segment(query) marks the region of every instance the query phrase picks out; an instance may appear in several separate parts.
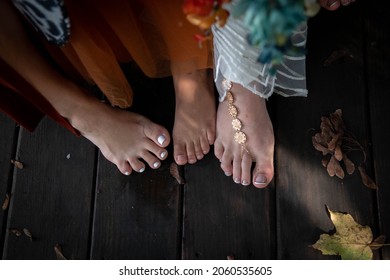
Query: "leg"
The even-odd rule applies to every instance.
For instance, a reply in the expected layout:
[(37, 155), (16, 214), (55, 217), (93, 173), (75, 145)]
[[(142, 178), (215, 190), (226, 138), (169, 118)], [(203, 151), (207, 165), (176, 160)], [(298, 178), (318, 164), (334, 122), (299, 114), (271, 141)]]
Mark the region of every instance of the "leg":
[[(244, 185), (249, 185), (251, 181), (254, 186), (259, 188), (266, 187), (272, 179), (274, 174), (273, 162), (274, 148), (274, 137), (272, 124), (267, 111), (265, 100), (254, 94), (248, 90), (237, 84), (233, 84), (232, 90), (235, 100), (234, 105), (238, 108), (239, 112), (238, 118), (240, 119), (243, 125), (242, 130), (247, 136), (246, 147), (249, 153), (243, 152), (241, 146), (233, 140), (234, 131), (231, 123), (232, 119), (228, 112), (228, 104), (226, 100), (220, 103), (218, 107), (215, 148), (215, 155), (221, 162), (221, 167), (227, 176), (233, 176), (234, 182)], [(251, 176), (251, 171), (252, 161), (257, 163)]]
[(210, 145), (214, 144), (215, 136), (215, 117), (216, 113), (215, 102), (215, 98), (213, 88), (212, 73), (207, 70), (198, 70), (191, 73), (173, 74), (175, 88), (176, 102), (175, 120), (173, 132), (174, 154), (174, 158), (177, 164), (182, 165), (188, 163), (192, 164), (201, 159), (210, 151)]
[(76, 85), (63, 77), (43, 58), (30, 41), (13, 8), (9, 5), (8, 1), (0, 0), (0, 57), (12, 67), (50, 102), (54, 108), (88, 139), (97, 145), (107, 159), (114, 163), (123, 174), (128, 175), (134, 170), (141, 173), (146, 167), (140, 159), (144, 160), (151, 168), (158, 168), (161, 160), (165, 159), (167, 155), (166, 147), (170, 141), (168, 132), (164, 128), (152, 123), (142, 116), (113, 108), (86, 94)]

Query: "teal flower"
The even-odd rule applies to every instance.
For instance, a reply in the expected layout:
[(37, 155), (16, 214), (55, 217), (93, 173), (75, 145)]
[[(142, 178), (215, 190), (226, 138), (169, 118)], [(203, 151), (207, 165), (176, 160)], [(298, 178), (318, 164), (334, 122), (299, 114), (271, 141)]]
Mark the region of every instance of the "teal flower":
[(237, 4), (233, 6), (232, 15), (241, 19), (249, 31), (247, 39), (249, 44), (260, 48), (261, 52), (258, 58), (259, 63), (270, 63), (272, 75), (276, 72), (274, 67), (281, 63), (285, 54), (292, 55), (300, 54), (301, 50), (293, 46), (290, 39), (293, 32), (302, 23), (308, 19), (305, 10), (305, 0), (240, 0)]

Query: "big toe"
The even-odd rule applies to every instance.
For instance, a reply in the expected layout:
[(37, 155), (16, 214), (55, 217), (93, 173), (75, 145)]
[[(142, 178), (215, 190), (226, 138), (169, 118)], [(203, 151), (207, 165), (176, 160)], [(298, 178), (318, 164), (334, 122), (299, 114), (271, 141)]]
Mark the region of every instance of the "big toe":
[(144, 126), (144, 132), (145, 136), (149, 138), (153, 141), (159, 146), (162, 147), (166, 147), (169, 145), (170, 141), (170, 137), (168, 131), (163, 127), (152, 122), (148, 120), (146, 120)]
[(340, 6), (340, 0), (320, 0), (319, 3), (321, 6), (322, 7), (328, 10), (333, 11), (339, 8)]
[(267, 187), (272, 180), (274, 175), (273, 165), (271, 164), (261, 164), (257, 163), (255, 168), (253, 172), (253, 185), (258, 188), (263, 188)]

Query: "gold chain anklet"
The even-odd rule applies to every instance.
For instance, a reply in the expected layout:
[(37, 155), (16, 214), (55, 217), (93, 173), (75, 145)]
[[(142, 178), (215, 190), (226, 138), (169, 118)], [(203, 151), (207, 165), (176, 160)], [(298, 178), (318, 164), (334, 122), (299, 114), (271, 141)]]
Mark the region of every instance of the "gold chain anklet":
[(231, 91), (232, 86), (233, 86), (232, 82), (230, 82), (226, 80), (225, 79), (222, 83), (226, 91), (226, 99), (228, 103), (228, 107), (229, 113), (232, 118), (232, 122), (231, 123), (234, 130), (234, 138), (235, 142), (241, 145), (242, 151), (246, 151), (249, 155), (249, 152), (246, 147), (247, 136), (246, 135), (241, 129), (242, 129), (243, 125), (241, 121), (238, 117), (239, 112), (237, 108), (234, 104), (234, 99), (233, 94)]

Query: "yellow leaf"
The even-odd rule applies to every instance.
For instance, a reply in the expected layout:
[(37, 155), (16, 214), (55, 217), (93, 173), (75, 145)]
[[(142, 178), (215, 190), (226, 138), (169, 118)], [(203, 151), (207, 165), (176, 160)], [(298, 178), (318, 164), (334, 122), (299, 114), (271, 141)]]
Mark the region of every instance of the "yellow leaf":
[(330, 218), (335, 226), (336, 231), (333, 235), (325, 234), (321, 234), (319, 240), (312, 247), (320, 251), (325, 255), (340, 255), (342, 259), (365, 260), (369, 260), (373, 258), (373, 253), (370, 245), (373, 239), (373, 235), (370, 227), (361, 225), (356, 222), (350, 214), (345, 214), (338, 212), (333, 212), (328, 208)]

